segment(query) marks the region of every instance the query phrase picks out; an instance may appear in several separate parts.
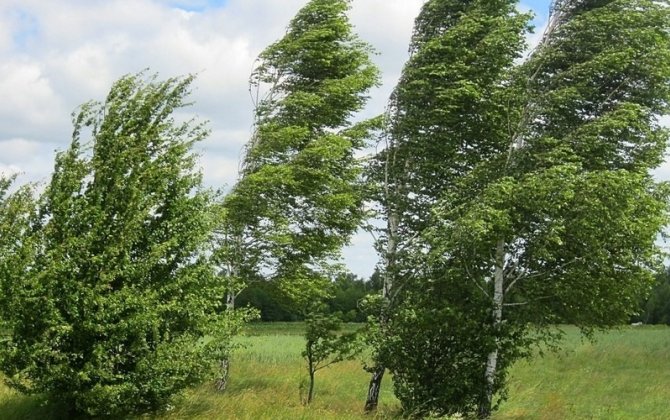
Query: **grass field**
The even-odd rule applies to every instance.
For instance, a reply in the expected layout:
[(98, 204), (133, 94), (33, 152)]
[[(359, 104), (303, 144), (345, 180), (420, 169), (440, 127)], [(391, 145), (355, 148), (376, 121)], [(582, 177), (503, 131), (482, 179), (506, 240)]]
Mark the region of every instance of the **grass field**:
[[(670, 419), (670, 327), (626, 327), (606, 334), (598, 335), (597, 343), (582, 342), (574, 328), (568, 328), (563, 352), (519, 363), (513, 367), (510, 379), (510, 398), (493, 418), (502, 419)], [(300, 324), (259, 324), (250, 327), (241, 341), (246, 347), (238, 351), (232, 362), (229, 389), (223, 394), (217, 393), (210, 384), (191, 391), (166, 415), (146, 418), (165, 419), (331, 419), (395, 418), (399, 413), (399, 406), (393, 395), (390, 379), (385, 377), (378, 414), (364, 417), (362, 410), (368, 378), (358, 361), (344, 362), (317, 373), (315, 402), (308, 408), (301, 404), (301, 387), (305, 385), (306, 371), (300, 354), (303, 344)], [(0, 419), (59, 419), (57, 407), (45, 405), (39, 397), (23, 397), (0, 384)]]

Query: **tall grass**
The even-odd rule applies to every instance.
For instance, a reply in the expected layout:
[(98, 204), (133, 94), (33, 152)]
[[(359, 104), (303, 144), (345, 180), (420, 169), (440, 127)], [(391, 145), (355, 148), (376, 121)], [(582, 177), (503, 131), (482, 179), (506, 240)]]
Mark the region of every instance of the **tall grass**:
[[(568, 328), (563, 352), (516, 363), (510, 376), (510, 399), (503, 404), (494, 419), (670, 419), (670, 327), (627, 327), (607, 334), (598, 335), (596, 344), (581, 340), (576, 329)], [(189, 391), (170, 412), (145, 418), (172, 420), (177, 419), (353, 419), (394, 418), (399, 416), (399, 404), (392, 394), (392, 385), (388, 376), (383, 384), (379, 411), (373, 416), (364, 416), (362, 409), (369, 378), (358, 361), (344, 362), (317, 372), (315, 401), (308, 408), (303, 405), (306, 370), (304, 361), (300, 355), (304, 342), (301, 336), (302, 324), (257, 324), (248, 328), (246, 336), (239, 338), (244, 347), (237, 352), (232, 360), (229, 387), (225, 394), (218, 393), (211, 384)], [(21, 396), (0, 384), (0, 419), (58, 419), (58, 407), (43, 405), (42, 398)]]
[(595, 343), (581, 340), (575, 328), (568, 328), (564, 351), (517, 363), (513, 368), (510, 380), (510, 399), (502, 406), (497, 419), (670, 419), (670, 327), (643, 327), (628, 327), (597, 335)]

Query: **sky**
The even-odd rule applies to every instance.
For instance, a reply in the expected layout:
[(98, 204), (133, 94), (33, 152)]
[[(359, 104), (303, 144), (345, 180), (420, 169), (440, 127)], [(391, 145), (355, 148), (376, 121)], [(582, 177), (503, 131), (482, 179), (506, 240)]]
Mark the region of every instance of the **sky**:
[[(282, 36), (289, 21), (308, 0), (0, 0), (0, 173), (19, 173), (19, 182), (48, 183), (56, 151), (66, 149), (71, 139), (71, 114), (81, 104), (90, 100), (102, 100), (113, 82), (124, 75), (148, 69), (163, 78), (192, 73), (198, 73), (191, 99), (195, 105), (179, 112), (208, 122), (213, 134), (198, 146), (205, 183), (216, 188), (231, 186), (235, 181), (240, 153), (251, 132), (252, 104), (248, 91), (248, 80), (255, 58), (268, 45)], [(383, 73), (383, 84), (370, 93), (371, 99), (359, 118), (376, 115), (383, 111), (389, 95), (408, 56), (407, 49), (413, 22), (424, 0), (353, 0), (350, 17), (360, 37), (371, 44), (379, 53), (373, 57)], [(368, 278), (377, 260), (369, 233), (358, 233), (344, 253), (346, 265), (356, 274)], [(536, 35), (529, 36), (532, 44), (546, 23), (550, 0), (522, 0), (520, 9), (535, 12)], [(670, 174), (670, 167), (666, 164), (659, 172)]]

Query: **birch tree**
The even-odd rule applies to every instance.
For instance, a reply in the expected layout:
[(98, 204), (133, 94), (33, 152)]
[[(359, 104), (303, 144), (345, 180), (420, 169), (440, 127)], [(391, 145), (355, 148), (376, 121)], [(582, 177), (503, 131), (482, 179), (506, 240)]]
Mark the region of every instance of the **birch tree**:
[[(390, 101), (384, 138), (386, 143), (371, 174), (379, 187), (379, 200), (387, 225), (379, 245), (384, 265), (383, 299), (376, 342), (378, 354), (369, 387), (366, 410), (375, 409), (385, 365), (389, 365), (395, 373), (408, 372), (408, 360), (397, 356), (403, 352), (398, 348), (384, 348), (397, 341), (390, 337), (405, 331), (394, 317), (399, 316), (403, 300), (411, 300), (409, 290), (421, 274), (415, 261), (410, 255), (423, 231), (433, 224), (431, 209), (443, 194), (450, 189), (479, 162), (487, 159), (504, 149), (504, 115), (500, 115), (507, 102), (500, 83), (522, 51), (529, 16), (516, 12), (514, 1), (457, 1), (433, 0), (425, 3), (416, 21), (410, 48), (411, 56)], [(417, 399), (409, 393), (404, 404)], [(411, 357), (421, 357), (417, 352)]]
[(225, 200), (227, 216), (224, 221), (226, 232), (221, 255), (231, 274), (243, 283), (255, 279), (279, 281), (284, 291), (302, 305), (323, 298), (321, 291), (328, 280), (329, 264), (337, 259), (340, 251), (360, 225), (364, 217), (360, 163), (354, 154), (365, 145), (369, 129), (374, 123), (353, 124), (352, 117), (365, 105), (367, 92), (378, 82), (378, 71), (369, 58), (370, 48), (355, 35), (346, 15), (350, 2), (346, 0), (312, 0), (300, 10), (291, 22), (284, 37), (263, 51), (251, 76), (250, 86), (255, 107), (254, 133), (245, 150), (238, 182)]
[[(406, 313), (421, 318), (431, 316), (443, 323), (427, 336), (433, 353), (454, 336), (456, 348), (479, 360), (479, 369), (470, 370), (471, 383), (481, 383), (476, 412), (482, 418), (490, 417), (495, 393), (503, 390), (506, 370), (514, 360), (528, 355), (531, 344), (557, 339), (553, 325), (559, 322), (577, 324), (587, 336), (594, 328), (603, 328), (625, 322), (653, 281), (653, 271), (662, 259), (654, 240), (667, 221), (668, 185), (655, 182), (648, 173), (662, 162), (669, 132), (659, 124), (659, 117), (668, 112), (670, 69), (670, 10), (666, 1), (624, 0), (598, 1), (561, 0), (554, 3), (549, 27), (536, 51), (497, 82), (504, 102), (487, 114), (477, 105), (473, 112), (484, 125), (497, 128), (491, 153), (481, 160), (481, 137), (465, 135), (462, 152), (472, 163), (431, 208), (431, 225), (423, 231), (413, 253), (422, 273), (414, 286), (430, 297), (408, 306)], [(458, 366), (438, 363), (424, 375), (409, 376), (408, 386), (418, 387), (431, 376), (437, 383), (459, 375)], [(424, 392), (422, 409), (449, 412), (464, 409), (439, 398), (438, 387), (432, 401)], [(460, 123), (462, 114), (443, 107), (443, 111)], [(459, 320), (481, 327), (470, 331), (459, 327)], [(446, 166), (459, 170), (461, 160), (445, 160)], [(471, 349), (463, 343), (476, 343)]]

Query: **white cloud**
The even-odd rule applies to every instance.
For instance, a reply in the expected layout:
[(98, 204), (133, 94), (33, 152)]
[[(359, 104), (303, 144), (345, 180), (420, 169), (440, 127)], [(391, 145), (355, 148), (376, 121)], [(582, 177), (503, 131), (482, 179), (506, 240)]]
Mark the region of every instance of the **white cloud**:
[(37, 142), (32, 141), (21, 138), (12, 138), (14, 139), (0, 140), (0, 161), (12, 162), (23, 161), (33, 156), (39, 152), (39, 146)]
[(29, 135), (35, 127), (53, 124), (58, 121), (59, 111), (62, 107), (62, 102), (47, 76), (43, 72), (41, 65), (35, 61), (9, 60), (0, 65), (0, 113), (0, 138)]
[(376, 251), (374, 249), (374, 238), (369, 232), (359, 231), (352, 238), (350, 245), (343, 250), (343, 257), (346, 262), (348, 268), (354, 273), (366, 279), (373, 273), (377, 259)]
[(14, 29), (10, 17), (3, 13), (1, 8), (0, 10), (0, 28), (0, 54), (6, 53), (12, 46), (13, 42), (12, 34)]

